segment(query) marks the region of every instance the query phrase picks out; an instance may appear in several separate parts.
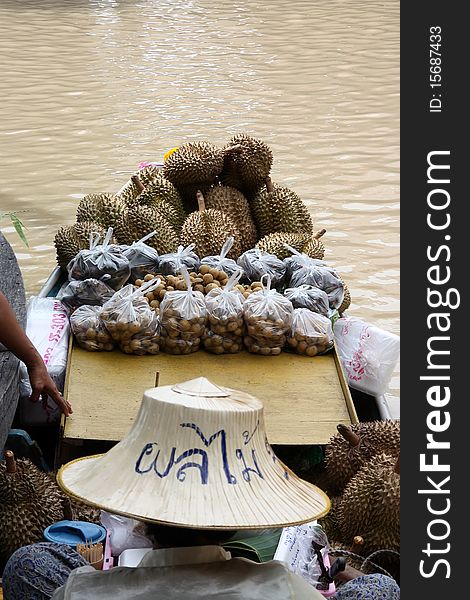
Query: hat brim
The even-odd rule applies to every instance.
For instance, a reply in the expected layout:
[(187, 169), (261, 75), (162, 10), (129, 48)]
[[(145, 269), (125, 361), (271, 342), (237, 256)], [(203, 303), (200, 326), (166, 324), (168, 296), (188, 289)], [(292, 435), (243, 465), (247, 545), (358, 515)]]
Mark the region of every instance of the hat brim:
[(103, 463), (104, 454), (76, 459), (61, 467), (57, 475), (59, 486), (70, 496), (91, 506), (138, 520), (178, 527), (202, 529), (254, 529), (284, 527), (309, 522), (324, 516), (329, 512), (331, 505), (329, 498), (321, 489), (299, 478), (277, 459), (277, 465), (284, 473), (284, 477), (279, 477), (275, 472), (261, 491), (249, 487), (232, 497), (223, 490), (212, 489), (207, 496), (191, 497), (185, 496), (184, 490), (165, 489), (165, 482), (159, 482), (160, 487), (154, 485), (152, 491), (144, 485), (136, 485), (120, 486), (113, 473), (107, 475)]

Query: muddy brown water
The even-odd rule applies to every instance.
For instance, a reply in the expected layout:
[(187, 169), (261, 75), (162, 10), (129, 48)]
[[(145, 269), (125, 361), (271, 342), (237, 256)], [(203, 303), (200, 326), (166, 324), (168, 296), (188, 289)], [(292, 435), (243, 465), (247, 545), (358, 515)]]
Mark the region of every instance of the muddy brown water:
[[(0, 129), (0, 211), (18, 210), (26, 226), (30, 249), (21, 245), (5, 219), (0, 225), (17, 252), (29, 294), (37, 293), (54, 265), (53, 236), (59, 225), (73, 223), (76, 204), (86, 192), (117, 191), (141, 160), (160, 160), (166, 150), (185, 141), (207, 139), (222, 145), (236, 132), (247, 132), (268, 141), (274, 152), (273, 180), (295, 189), (309, 206), (317, 227), (326, 227), (327, 260), (343, 274), (354, 296), (350, 313), (395, 333), (399, 333), (399, 3), (394, 0), (269, 1), (151, 0), (1, 0), (0, 5), (1, 116)], [(389, 393), (394, 409), (398, 411), (399, 382), (397, 368)]]

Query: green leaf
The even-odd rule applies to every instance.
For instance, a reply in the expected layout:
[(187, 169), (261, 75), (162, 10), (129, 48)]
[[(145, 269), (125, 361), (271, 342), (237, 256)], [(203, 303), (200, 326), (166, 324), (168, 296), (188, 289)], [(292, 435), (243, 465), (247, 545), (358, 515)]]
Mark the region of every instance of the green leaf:
[(29, 248), (29, 244), (26, 238), (24, 231), (25, 226), (15, 213), (10, 213), (10, 215), (11, 221), (18, 235), (25, 245), (25, 246)]

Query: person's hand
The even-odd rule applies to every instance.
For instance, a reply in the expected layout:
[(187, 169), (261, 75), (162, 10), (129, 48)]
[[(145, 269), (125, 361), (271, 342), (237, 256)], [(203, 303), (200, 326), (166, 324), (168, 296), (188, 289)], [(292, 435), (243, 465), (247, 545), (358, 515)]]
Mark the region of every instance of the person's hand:
[(63, 397), (50, 377), (42, 360), (27, 367), (32, 393), (29, 399), (33, 402), (37, 402), (40, 398), (46, 403), (48, 395), (53, 400), (64, 414), (64, 415), (69, 416), (73, 412), (71, 404), (65, 399)]

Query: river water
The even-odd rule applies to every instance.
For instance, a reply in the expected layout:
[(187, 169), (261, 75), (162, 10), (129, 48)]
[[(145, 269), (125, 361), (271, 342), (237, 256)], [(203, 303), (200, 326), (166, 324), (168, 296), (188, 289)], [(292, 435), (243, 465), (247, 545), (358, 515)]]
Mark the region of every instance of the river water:
[[(317, 228), (326, 227), (327, 260), (343, 274), (354, 298), (350, 313), (397, 334), (399, 329), (399, 4), (397, 0), (293, 0), (289, 1), (204, 0), (0, 0), (1, 114), (0, 129), (0, 211), (17, 211), (27, 227), (28, 249), (21, 244), (5, 219), (0, 225), (18, 254), (28, 293), (36, 293), (55, 264), (52, 240), (59, 225), (73, 223), (76, 204), (85, 193), (118, 190), (141, 160), (160, 160), (165, 151), (185, 141), (206, 139), (222, 145), (235, 133), (247, 132), (266, 141), (274, 151), (273, 180), (295, 189), (309, 206)], [(399, 380), (397, 370), (391, 384), (390, 399), (398, 412)]]

